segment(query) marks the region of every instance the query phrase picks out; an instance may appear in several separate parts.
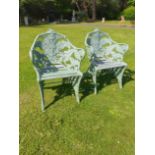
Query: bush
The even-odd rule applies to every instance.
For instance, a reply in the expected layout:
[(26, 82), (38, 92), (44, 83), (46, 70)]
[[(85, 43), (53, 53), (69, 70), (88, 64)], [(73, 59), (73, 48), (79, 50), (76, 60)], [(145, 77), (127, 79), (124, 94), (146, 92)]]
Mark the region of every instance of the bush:
[(130, 20), (134, 20), (135, 18), (135, 7), (131, 6), (127, 8), (123, 11), (123, 17), (124, 15), (125, 19)]

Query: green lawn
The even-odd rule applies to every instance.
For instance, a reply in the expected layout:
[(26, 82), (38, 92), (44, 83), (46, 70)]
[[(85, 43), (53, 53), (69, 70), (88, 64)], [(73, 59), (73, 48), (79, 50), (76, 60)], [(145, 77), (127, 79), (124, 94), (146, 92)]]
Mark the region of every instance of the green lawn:
[[(98, 22), (99, 23), (65, 24), (52, 24), (27, 27), (20, 27), (20, 45), (19, 49), (20, 55), (20, 154), (23, 155), (134, 155), (134, 29), (104, 27), (103, 24)], [(87, 33), (97, 27), (104, 31), (108, 32), (115, 41), (129, 43), (129, 50), (126, 54), (124, 59), (128, 64), (128, 68), (125, 73), (124, 78), (124, 85), (123, 89), (119, 89), (117, 81), (110, 76), (106, 77), (99, 77), (98, 82), (100, 83), (98, 95), (93, 94), (92, 86), (90, 80), (83, 79), (80, 91), (81, 103), (78, 105), (69, 87), (58, 85), (52, 88), (50, 87), (45, 90), (46, 105), (49, 105), (45, 112), (41, 112), (40, 101), (40, 96), (35, 74), (29, 56), (29, 50), (34, 39), (37, 34), (46, 31), (50, 28), (52, 28), (57, 31), (66, 35), (76, 47), (84, 48), (84, 40)], [(82, 63), (81, 69), (84, 73), (89, 65), (87, 57), (86, 55)]]

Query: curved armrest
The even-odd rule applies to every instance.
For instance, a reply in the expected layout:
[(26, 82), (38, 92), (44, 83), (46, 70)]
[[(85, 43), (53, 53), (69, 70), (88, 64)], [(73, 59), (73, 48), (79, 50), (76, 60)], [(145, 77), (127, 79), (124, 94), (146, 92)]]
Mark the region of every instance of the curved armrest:
[(79, 70), (81, 61), (83, 58), (85, 54), (84, 50), (80, 48), (72, 48), (74, 49), (70, 49), (64, 52), (61, 56), (61, 61), (64, 66), (69, 69), (75, 70)]
[[(76, 58), (79, 59), (81, 61), (84, 58), (85, 55), (85, 52), (84, 49), (81, 48), (75, 48), (75, 50), (77, 50), (77, 53), (79, 53), (79, 56)], [(80, 56), (80, 57), (79, 56)]]
[(126, 53), (129, 48), (128, 44), (124, 43), (117, 43), (121, 48), (125, 54), (125, 51)]

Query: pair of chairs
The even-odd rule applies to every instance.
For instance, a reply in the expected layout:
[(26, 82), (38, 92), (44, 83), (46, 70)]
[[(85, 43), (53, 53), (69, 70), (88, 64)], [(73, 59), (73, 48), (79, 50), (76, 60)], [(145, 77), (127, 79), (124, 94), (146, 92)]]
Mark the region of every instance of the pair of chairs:
[[(85, 55), (84, 49), (78, 48), (73, 45), (66, 37), (66, 36), (57, 32), (53, 30), (46, 31), (48, 32), (37, 35), (34, 41), (30, 50), (30, 57), (37, 75), (37, 80), (39, 84), (40, 91), (41, 97), (41, 107), (43, 112), (45, 109), (44, 88), (46, 84), (44, 81), (59, 78), (63, 78), (65, 82), (71, 83), (75, 92), (76, 101), (79, 103), (80, 102), (79, 97), (79, 87), (83, 74), (80, 70), (80, 64)], [(122, 81), (123, 73), (127, 65), (123, 60), (123, 55), (128, 49), (128, 44), (118, 43), (112, 40), (110, 36), (106, 33), (101, 31), (98, 29), (94, 29), (94, 31), (87, 34), (85, 41), (86, 50), (88, 54), (88, 57), (90, 61), (90, 65), (88, 71), (92, 76), (93, 81), (94, 85), (94, 93), (97, 94), (97, 75), (102, 71), (111, 69), (114, 73), (118, 81), (120, 88), (122, 88)]]

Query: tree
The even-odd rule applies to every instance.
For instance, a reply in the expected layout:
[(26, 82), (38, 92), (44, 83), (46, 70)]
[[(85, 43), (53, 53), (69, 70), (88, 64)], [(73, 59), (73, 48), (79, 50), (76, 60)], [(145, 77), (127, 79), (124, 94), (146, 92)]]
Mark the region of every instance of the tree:
[(23, 15), (27, 15), (32, 17), (35, 18), (40, 18), (45, 16), (46, 12), (45, 13), (45, 8), (44, 8), (47, 1), (45, 0), (20, 0), (20, 10), (22, 10)]
[(80, 14), (84, 16), (86, 16), (86, 18), (89, 18), (88, 9), (89, 9), (90, 1), (91, 0), (72, 0), (72, 4), (73, 2), (76, 6), (78, 10), (78, 14), (80, 15)]
[(68, 15), (70, 15), (71, 16), (73, 8), (72, 10), (72, 7), (71, 0), (55, 0), (55, 3), (56, 11), (59, 16), (59, 19), (60, 17), (62, 21), (64, 17)]
[(128, 6), (135, 6), (135, 0), (128, 0)]
[(36, 21), (38, 21), (42, 19), (43, 17), (44, 19), (50, 16), (54, 19), (58, 18), (59, 14), (60, 16), (60, 11), (62, 12), (63, 9), (61, 7), (61, 9), (56, 6), (60, 3), (60, 0), (19, 0), (19, 8), (20, 18), (24, 18), (22, 17), (25, 16), (25, 15), (30, 17), (33, 22)]
[(105, 17), (107, 19), (117, 19), (120, 13), (120, 4), (119, 0), (97, 0), (97, 4), (96, 8), (97, 7), (96, 11), (97, 15), (97, 18), (100, 19), (103, 17)]
[(79, 12), (81, 11), (81, 9), (79, 5), (78, 0), (72, 0), (72, 4), (75, 4)]
[(95, 21), (96, 19), (96, 0), (92, 0), (92, 20)]
[(127, 6), (128, 4), (128, 0), (119, 0), (120, 10), (120, 11), (124, 10)]
[(100, 18), (105, 17), (107, 19), (118, 19), (118, 18), (123, 10), (130, 6), (135, 6), (135, 0), (19, 0), (19, 4), (20, 22), (20, 24), (24, 16), (29, 16), (32, 20), (33, 21), (39, 21), (43, 18), (46, 19), (44, 18), (50, 17), (50, 21), (52, 21), (62, 19), (63, 21), (63, 18), (71, 20), (72, 12), (74, 9), (76, 12), (77, 17), (79, 17), (79, 21), (83, 21), (82, 20), (87, 21), (91, 18), (93, 22), (97, 19), (102, 19)]
[(76, 6), (79, 12), (79, 15), (81, 11), (81, 14), (85, 15), (88, 20), (91, 14), (92, 18), (92, 20), (96, 20), (96, 0), (90, 0), (92, 1), (88, 0), (72, 0), (72, 4), (73, 2)]

